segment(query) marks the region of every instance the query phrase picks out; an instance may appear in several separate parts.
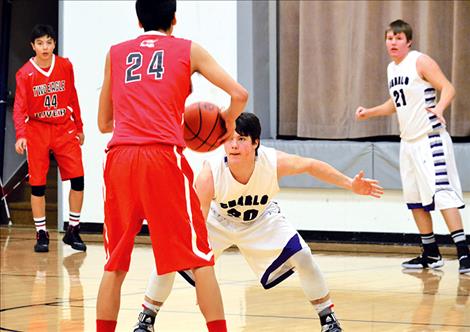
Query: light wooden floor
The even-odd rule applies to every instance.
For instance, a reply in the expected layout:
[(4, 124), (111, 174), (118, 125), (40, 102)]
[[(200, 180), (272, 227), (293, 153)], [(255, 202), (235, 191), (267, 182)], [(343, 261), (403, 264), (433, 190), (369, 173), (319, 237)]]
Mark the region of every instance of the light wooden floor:
[[(350, 332), (385, 331), (470, 331), (470, 276), (459, 276), (457, 261), (448, 259), (443, 270), (406, 273), (400, 268), (400, 262), (405, 258), (401, 255), (381, 255), (334, 253), (316, 253), (315, 258), (327, 279), (336, 307), (336, 312), (345, 330)], [(79, 253), (62, 244), (60, 234), (51, 233), (50, 253), (33, 253), (34, 230), (0, 228), (1, 259), (1, 276), (0, 331), (94, 331), (95, 321), (95, 302), (104, 262), (104, 251), (100, 242), (88, 243), (88, 253)], [(310, 304), (306, 300), (295, 275), (271, 290), (265, 292), (237, 251), (225, 253), (216, 264), (216, 271), (222, 292), (229, 331), (257, 332), (262, 331), (320, 331), (319, 323)], [(196, 304), (194, 289), (178, 276), (172, 294), (157, 318), (157, 331), (162, 332), (188, 331), (192, 332), (205, 331), (205, 324)], [(121, 308), (117, 331), (130, 331), (137, 317), (153, 260), (149, 245), (142, 244), (136, 246), (130, 271), (123, 287)]]

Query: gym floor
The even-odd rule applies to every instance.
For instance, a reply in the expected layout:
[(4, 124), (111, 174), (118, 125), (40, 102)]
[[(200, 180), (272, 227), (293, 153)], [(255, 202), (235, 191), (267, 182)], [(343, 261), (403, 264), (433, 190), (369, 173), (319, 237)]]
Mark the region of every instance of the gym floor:
[[(470, 331), (470, 275), (458, 275), (458, 262), (450, 256), (446, 258), (446, 264), (441, 270), (403, 271), (399, 265), (409, 254), (358, 253), (343, 246), (343, 252), (314, 251), (314, 256), (325, 276), (335, 303), (336, 312), (345, 331)], [(1, 282), (0, 331), (94, 331), (96, 298), (105, 258), (99, 235), (82, 235), (88, 246), (87, 253), (76, 252), (61, 242), (62, 234), (51, 231), (50, 253), (33, 253), (34, 229), (1, 227), (0, 232), (1, 258)], [(305, 298), (295, 275), (268, 291), (263, 289), (237, 250), (231, 250), (223, 254), (216, 264), (216, 272), (221, 288), (229, 331), (257, 332), (262, 331), (320, 331), (320, 325), (313, 308)], [(193, 332), (206, 331), (204, 320), (196, 303), (195, 290), (177, 275), (174, 288), (167, 302), (157, 317), (156, 330), (160, 332), (189, 331)], [(152, 252), (149, 244), (143, 243), (135, 246), (130, 270), (123, 285), (117, 331), (131, 331), (140, 310), (144, 292), (153, 262)]]

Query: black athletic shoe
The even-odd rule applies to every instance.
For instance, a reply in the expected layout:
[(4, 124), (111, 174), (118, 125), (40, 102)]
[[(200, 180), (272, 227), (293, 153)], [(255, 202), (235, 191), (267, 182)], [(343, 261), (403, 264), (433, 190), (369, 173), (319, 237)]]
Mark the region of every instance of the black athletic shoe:
[(343, 331), (333, 311), (328, 314), (329, 315), (323, 316), (320, 319), (322, 326), (321, 332), (341, 332)]
[(154, 312), (148, 309), (144, 309), (139, 315), (137, 324), (134, 327), (134, 328), (133, 332), (154, 332), (154, 325), (156, 316)]
[(38, 232), (36, 232), (36, 239), (37, 241), (34, 247), (34, 251), (37, 252), (48, 252), (49, 250), (48, 246), (49, 244), (49, 235), (47, 231), (41, 230)]
[(406, 261), (402, 263), (402, 267), (408, 269), (418, 269), (431, 268), (433, 269), (442, 267), (444, 265), (444, 261), (440, 255), (436, 257), (422, 255), (407, 261)]
[(79, 234), (79, 226), (68, 226), (67, 230), (62, 240), (66, 244), (70, 245), (73, 249), (81, 251), (86, 251), (86, 246)]
[(459, 273), (464, 274), (470, 273), (470, 257), (468, 256), (463, 256), (459, 258)]

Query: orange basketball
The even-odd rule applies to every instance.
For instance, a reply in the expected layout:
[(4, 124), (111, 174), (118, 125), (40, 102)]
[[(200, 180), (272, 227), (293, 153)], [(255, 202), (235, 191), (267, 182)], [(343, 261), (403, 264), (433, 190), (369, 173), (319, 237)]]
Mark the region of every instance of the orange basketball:
[(220, 114), (221, 111), (219, 107), (209, 102), (196, 102), (186, 107), (184, 115), (184, 137), (187, 147), (198, 152), (206, 152), (214, 150), (218, 147), (217, 140), (226, 133), (224, 122)]

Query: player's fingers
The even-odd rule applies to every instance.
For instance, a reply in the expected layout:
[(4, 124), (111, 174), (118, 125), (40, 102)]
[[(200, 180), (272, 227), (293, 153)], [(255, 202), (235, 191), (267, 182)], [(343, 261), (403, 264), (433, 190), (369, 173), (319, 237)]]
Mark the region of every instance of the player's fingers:
[(359, 180), (363, 180), (364, 175), (365, 175), (363, 170), (362, 170), (354, 177)]
[(223, 136), (219, 137), (219, 139), (217, 141), (217, 145), (219, 145), (223, 144), (226, 140), (230, 138), (231, 134), (232, 133), (226, 132)]
[(437, 116), (438, 120), (443, 124), (445, 125), (446, 124), (446, 120), (445, 119), (442, 115), (442, 114), (437, 113), (434, 109), (430, 108), (427, 108), (426, 110), (431, 113)]
[(375, 189), (376, 190), (372, 190), (371, 193), (376, 194), (380, 194), (380, 195), (384, 194), (384, 191), (383, 190)]
[(379, 185), (375, 184), (371, 184), (371, 186), (375, 189), (380, 190), (384, 190), (382, 189), (384, 188)]

